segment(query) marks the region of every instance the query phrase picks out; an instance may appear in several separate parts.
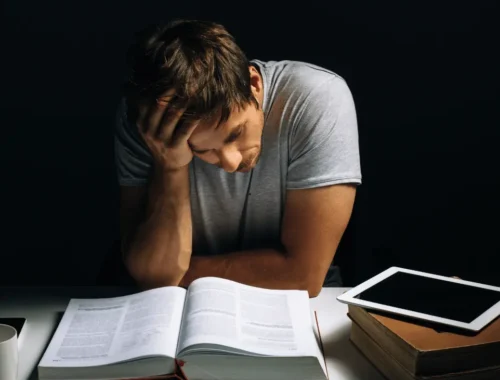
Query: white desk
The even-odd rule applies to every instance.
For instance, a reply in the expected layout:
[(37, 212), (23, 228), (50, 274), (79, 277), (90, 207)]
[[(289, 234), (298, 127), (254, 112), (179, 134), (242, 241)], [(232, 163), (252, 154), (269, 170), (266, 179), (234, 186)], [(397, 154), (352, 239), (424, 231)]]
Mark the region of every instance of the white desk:
[[(129, 294), (134, 290), (123, 288), (104, 288), (73, 287), (69, 288), (0, 288), (0, 317), (14, 317), (19, 316), (28, 318), (20, 338), (19, 369), (18, 380), (38, 380), (36, 367), (57, 325), (60, 313), (64, 311), (70, 298), (101, 297), (108, 297)], [(316, 310), (323, 343), (327, 368), (330, 380), (384, 380), (380, 374), (356, 349), (349, 340), (351, 322), (347, 316), (347, 306), (338, 302), (335, 298), (347, 288), (324, 288), (319, 296), (311, 300), (312, 309)]]

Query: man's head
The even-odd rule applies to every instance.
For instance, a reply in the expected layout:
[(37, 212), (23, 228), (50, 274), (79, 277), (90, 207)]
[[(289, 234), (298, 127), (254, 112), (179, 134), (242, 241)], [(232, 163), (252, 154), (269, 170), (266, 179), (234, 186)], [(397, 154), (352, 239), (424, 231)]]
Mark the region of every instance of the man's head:
[(224, 27), (215, 23), (202, 21), (180, 20), (165, 25), (148, 28), (141, 32), (129, 51), (129, 60), (132, 72), (125, 88), (127, 98), (139, 101), (158, 101), (166, 103), (168, 108), (186, 108), (181, 122), (197, 122), (198, 125), (188, 141), (195, 155), (207, 162), (216, 165), (229, 172), (250, 170), (256, 163), (261, 149), (261, 141), (264, 118), (261, 106), (263, 97), (262, 77), (256, 68), (251, 66), (247, 58)]

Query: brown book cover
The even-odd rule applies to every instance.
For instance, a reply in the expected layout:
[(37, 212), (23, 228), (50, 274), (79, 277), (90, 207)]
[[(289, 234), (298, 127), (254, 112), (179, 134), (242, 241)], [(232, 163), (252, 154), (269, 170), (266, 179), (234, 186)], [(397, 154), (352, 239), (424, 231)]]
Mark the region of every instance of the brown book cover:
[(435, 325), (394, 315), (385, 315), (353, 305), (348, 305), (349, 317), (358, 324), (382, 347), (398, 360), (412, 375), (436, 375), (477, 369), (495, 366), (500, 366), (500, 317), (479, 332), (473, 335), (451, 330), (447, 331), (445, 326), (438, 326), (442, 330), (437, 330)]
[(496, 380), (500, 379), (500, 366), (486, 368), (478, 370), (472, 370), (432, 376), (421, 376), (410, 373), (406, 368), (387, 352), (358, 325), (353, 321), (350, 337), (352, 343), (374, 366), (384, 377), (390, 380)]

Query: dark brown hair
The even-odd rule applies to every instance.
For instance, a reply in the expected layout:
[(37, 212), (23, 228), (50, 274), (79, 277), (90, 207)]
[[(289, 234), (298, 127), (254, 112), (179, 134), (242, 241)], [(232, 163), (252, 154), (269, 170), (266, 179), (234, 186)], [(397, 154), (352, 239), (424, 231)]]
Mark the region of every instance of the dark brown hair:
[(176, 20), (165, 24), (149, 26), (138, 33), (127, 54), (131, 74), (125, 84), (125, 96), (137, 99), (149, 99), (153, 101), (168, 90), (175, 89), (175, 95), (169, 107), (187, 107), (185, 115), (196, 119), (212, 115), (216, 112), (221, 112), (221, 121), (226, 121), (233, 108), (242, 108), (252, 102), (259, 106), (252, 93), (250, 83), (249, 62), (244, 53), (237, 45), (233, 36), (221, 25), (214, 22), (193, 20)]

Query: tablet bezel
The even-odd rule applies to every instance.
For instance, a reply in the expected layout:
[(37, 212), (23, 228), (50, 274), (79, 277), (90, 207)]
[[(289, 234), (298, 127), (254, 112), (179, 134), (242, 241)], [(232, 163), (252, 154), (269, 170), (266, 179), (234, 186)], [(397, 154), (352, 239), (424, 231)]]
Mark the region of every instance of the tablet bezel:
[(338, 296), (337, 301), (347, 304), (351, 304), (366, 308), (393, 313), (400, 315), (438, 323), (473, 331), (479, 331), (500, 315), (500, 301), (485, 311), (470, 323), (439, 317), (428, 314), (417, 312), (364, 300), (355, 297), (362, 292), (396, 273), (401, 272), (451, 282), (487, 289), (499, 292), (500, 299), (500, 287), (493, 286), (464, 280), (456, 278), (439, 275), (394, 266), (389, 268)]

